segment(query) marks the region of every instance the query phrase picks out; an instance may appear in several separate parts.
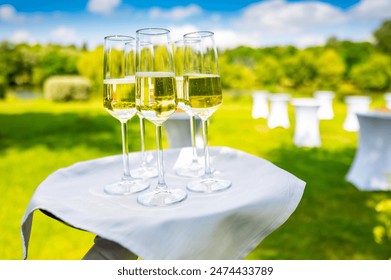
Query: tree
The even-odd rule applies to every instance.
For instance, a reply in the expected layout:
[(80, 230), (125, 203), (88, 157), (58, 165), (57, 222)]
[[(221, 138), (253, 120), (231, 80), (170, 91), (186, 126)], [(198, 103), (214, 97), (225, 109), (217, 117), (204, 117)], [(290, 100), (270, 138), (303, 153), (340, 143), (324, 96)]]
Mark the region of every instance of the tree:
[(262, 87), (266, 86), (275, 85), (279, 85), (284, 75), (284, 73), (281, 65), (279, 61), (273, 56), (267, 55), (269, 56), (266, 56), (257, 63), (254, 70), (257, 80)]
[(341, 81), (343, 77), (345, 70), (345, 65), (341, 57), (337, 54), (335, 50), (331, 49), (326, 49), (320, 56), (316, 62), (317, 74), (318, 86), (322, 88), (335, 89)]
[(100, 46), (91, 51), (84, 52), (79, 58), (77, 65), (78, 72), (83, 76), (87, 78), (91, 81), (92, 88), (96, 91), (102, 91), (103, 85), (103, 48), (104, 47)]
[(346, 69), (345, 74), (345, 78), (348, 77), (353, 66), (364, 62), (368, 60), (371, 55), (375, 52), (375, 48), (371, 43), (367, 42), (357, 42), (343, 41), (338, 44), (337, 51), (341, 56), (344, 61)]
[(254, 72), (250, 69), (242, 64), (236, 63), (229, 63), (226, 61), (226, 57), (220, 55), (219, 60), (219, 70), (221, 78), (221, 83), (223, 88), (240, 89), (251, 89), (255, 87), (255, 82), (256, 78)]
[(71, 46), (72, 47), (63, 47), (56, 45), (48, 45), (43, 48), (39, 61), (37, 65), (40, 75), (35, 74), (35, 84), (42, 85), (45, 79), (51, 76), (56, 75), (67, 75), (77, 74), (77, 66), (76, 68), (77, 61), (80, 55), (80, 51)]
[(2, 42), (0, 46), (0, 71), (3, 81), (4, 86), (11, 86), (18, 85), (21, 80), (19, 77), (23, 76), (26, 71), (26, 66), (23, 62), (22, 54), (21, 53), (20, 48), (13, 44), (8, 42)]
[(377, 47), (382, 51), (388, 54), (391, 54), (391, 20), (386, 20), (388, 21), (383, 22), (382, 26), (377, 30), (373, 34), (377, 41)]
[(350, 75), (353, 82), (361, 89), (370, 90), (383, 91), (391, 87), (391, 57), (381, 54), (374, 54), (366, 61), (353, 67)]
[(302, 86), (307, 86), (312, 84), (316, 76), (316, 67), (315, 63), (316, 59), (315, 55), (309, 51), (303, 50), (294, 55), (287, 58), (283, 60), (283, 65), (285, 76), (288, 81), (288, 86), (291, 86), (295, 88)]

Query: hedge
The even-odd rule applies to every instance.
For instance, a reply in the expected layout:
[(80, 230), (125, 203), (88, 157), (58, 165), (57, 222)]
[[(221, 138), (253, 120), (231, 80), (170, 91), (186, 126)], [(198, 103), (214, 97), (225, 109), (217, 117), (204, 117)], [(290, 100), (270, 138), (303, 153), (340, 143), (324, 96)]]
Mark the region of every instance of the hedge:
[(53, 76), (44, 81), (44, 95), (46, 99), (59, 102), (76, 101), (84, 101), (90, 99), (91, 89), (90, 81), (84, 77), (78, 76)]

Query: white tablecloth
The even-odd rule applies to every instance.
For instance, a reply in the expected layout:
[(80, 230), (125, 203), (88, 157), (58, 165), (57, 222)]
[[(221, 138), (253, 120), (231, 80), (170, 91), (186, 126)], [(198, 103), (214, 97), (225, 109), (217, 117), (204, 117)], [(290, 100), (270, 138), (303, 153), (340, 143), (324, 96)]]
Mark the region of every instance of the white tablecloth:
[[(285, 222), (296, 208), (303, 194), (305, 182), (265, 160), (238, 150), (224, 147), (211, 147), (212, 164), (219, 176), (232, 180), (232, 187), (225, 191), (212, 194), (189, 193), (188, 198), (179, 204), (163, 208), (150, 208), (137, 204), (137, 194), (126, 196), (110, 196), (103, 193), (103, 186), (114, 181), (121, 175), (122, 167), (121, 156), (113, 156), (78, 163), (55, 172), (39, 185), (29, 203), (22, 221), (22, 236), (24, 248), (24, 259), (27, 255), (33, 214), (36, 209), (44, 210), (71, 226), (94, 233), (103, 238), (114, 241), (144, 259), (243, 259), (267, 236)], [(164, 156), (167, 185), (185, 188), (187, 180), (175, 175), (172, 170), (176, 162), (192, 152), (188, 148), (164, 150)], [(133, 164), (138, 163), (139, 153), (133, 153), (129, 155)], [(156, 184), (156, 179), (151, 182), (151, 188)]]
[(386, 113), (371, 111), (373, 112), (359, 113), (357, 115), (360, 127), (358, 149), (351, 167), (347, 175), (346, 179), (353, 184), (359, 189), (368, 191), (381, 190), (391, 190), (391, 113)]

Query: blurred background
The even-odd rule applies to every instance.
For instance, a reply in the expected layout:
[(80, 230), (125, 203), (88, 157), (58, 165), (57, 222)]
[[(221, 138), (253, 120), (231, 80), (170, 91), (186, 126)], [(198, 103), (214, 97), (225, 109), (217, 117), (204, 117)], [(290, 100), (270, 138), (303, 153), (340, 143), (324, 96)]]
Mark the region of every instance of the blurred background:
[[(122, 0), (48, 1), (17, 1), (0, 1), (0, 259), (21, 259), (20, 223), (27, 204), (37, 186), (51, 173), (76, 162), (121, 153), (120, 125), (104, 111), (102, 101), (103, 37), (114, 34), (135, 35), (136, 29), (144, 27), (164, 27), (172, 30), (172, 41), (180, 39), (184, 33), (199, 30), (210, 30), (215, 32), (218, 49), (221, 80), (224, 91), (224, 103), (211, 119), (210, 144), (237, 148), (269, 160), (307, 182), (307, 186), (302, 200), (297, 209), (287, 222), (264, 241), (249, 255), (248, 259), (391, 259), (391, 193), (378, 191), (362, 192), (344, 180), (357, 150), (358, 133), (343, 131), (342, 126), (346, 113), (345, 96), (364, 95), (372, 97), (371, 109), (387, 111), (383, 95), (391, 90), (391, 0), (302, 1), (272, 0), (204, 1), (136, 1)], [(335, 118), (320, 123), (321, 147), (305, 148), (295, 146), (292, 142), (294, 127), (270, 129), (265, 119), (252, 119), (252, 92), (262, 90), (272, 93), (286, 92), (295, 97), (311, 97), (316, 90), (327, 90), (335, 92), (334, 106)], [(37, 212), (34, 218), (29, 259), (80, 259), (92, 244), (93, 234), (70, 228)], [(140, 140), (137, 120), (130, 120), (130, 151), (140, 151)], [(147, 124), (147, 148), (153, 150), (155, 146), (153, 125)], [(293, 108), (289, 107), (289, 117), (294, 124)]]

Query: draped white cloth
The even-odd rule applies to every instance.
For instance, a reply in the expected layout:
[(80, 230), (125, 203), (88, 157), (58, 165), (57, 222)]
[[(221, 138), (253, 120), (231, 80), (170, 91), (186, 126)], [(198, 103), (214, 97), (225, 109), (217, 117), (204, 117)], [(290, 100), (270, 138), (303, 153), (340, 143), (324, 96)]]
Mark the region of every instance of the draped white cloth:
[(314, 93), (314, 97), (318, 100), (319, 104), (319, 109), (317, 113), (319, 118), (319, 120), (330, 120), (334, 118), (333, 101), (335, 94), (334, 92), (330, 91), (317, 91)]
[(255, 91), (252, 95), (253, 101), (252, 114), (252, 118), (256, 119), (261, 118), (267, 118), (269, 114), (268, 95), (270, 94), (266, 91)]
[[(209, 147), (216, 176), (224, 177), (232, 181), (232, 187), (224, 191), (211, 194), (193, 193), (189, 192), (186, 200), (178, 204), (162, 208), (146, 207), (137, 203), (137, 194), (126, 196), (114, 196), (106, 195), (103, 190), (104, 185), (111, 183), (121, 176), (122, 165), (121, 156), (112, 156), (78, 163), (56, 171), (39, 185), (29, 203), (22, 221), (22, 236), (24, 248), (24, 258), (27, 258), (28, 247), (34, 211), (40, 209), (73, 227), (91, 232), (106, 240), (115, 242), (143, 259), (243, 259), (251, 251), (267, 236), (285, 222), (294, 211), (301, 199), (305, 186), (305, 182), (265, 160), (235, 149), (224, 147)], [(172, 187), (185, 188), (190, 179), (180, 178), (173, 173), (174, 166), (192, 154), (189, 148), (164, 150), (164, 158), (167, 184)], [(130, 160), (134, 165), (140, 161), (140, 153), (131, 153)], [(151, 188), (155, 187), (156, 179), (151, 182)]]
[(360, 128), (359, 123), (357, 117), (357, 113), (363, 113), (368, 112), (370, 108), (371, 98), (368, 96), (349, 96), (345, 97), (345, 102), (347, 106), (347, 114), (343, 124), (343, 129), (347, 131), (353, 131), (351, 132), (359, 131)]
[(391, 190), (391, 113), (371, 112), (357, 114), (360, 127), (358, 149), (351, 167), (347, 175), (347, 180), (356, 186), (358, 189), (366, 191), (383, 190)]
[(295, 123), (294, 140), (294, 144), (299, 147), (321, 147), (321, 141), (319, 127), (319, 119), (318, 112), (320, 105), (317, 99), (311, 98), (294, 98), (292, 101), (292, 105), (294, 106), (295, 114)]
[(276, 127), (288, 128), (290, 127), (290, 123), (288, 113), (288, 103), (291, 99), (291, 95), (290, 94), (280, 93), (269, 94), (270, 108), (270, 112), (267, 120), (267, 124), (269, 128), (278, 128)]

